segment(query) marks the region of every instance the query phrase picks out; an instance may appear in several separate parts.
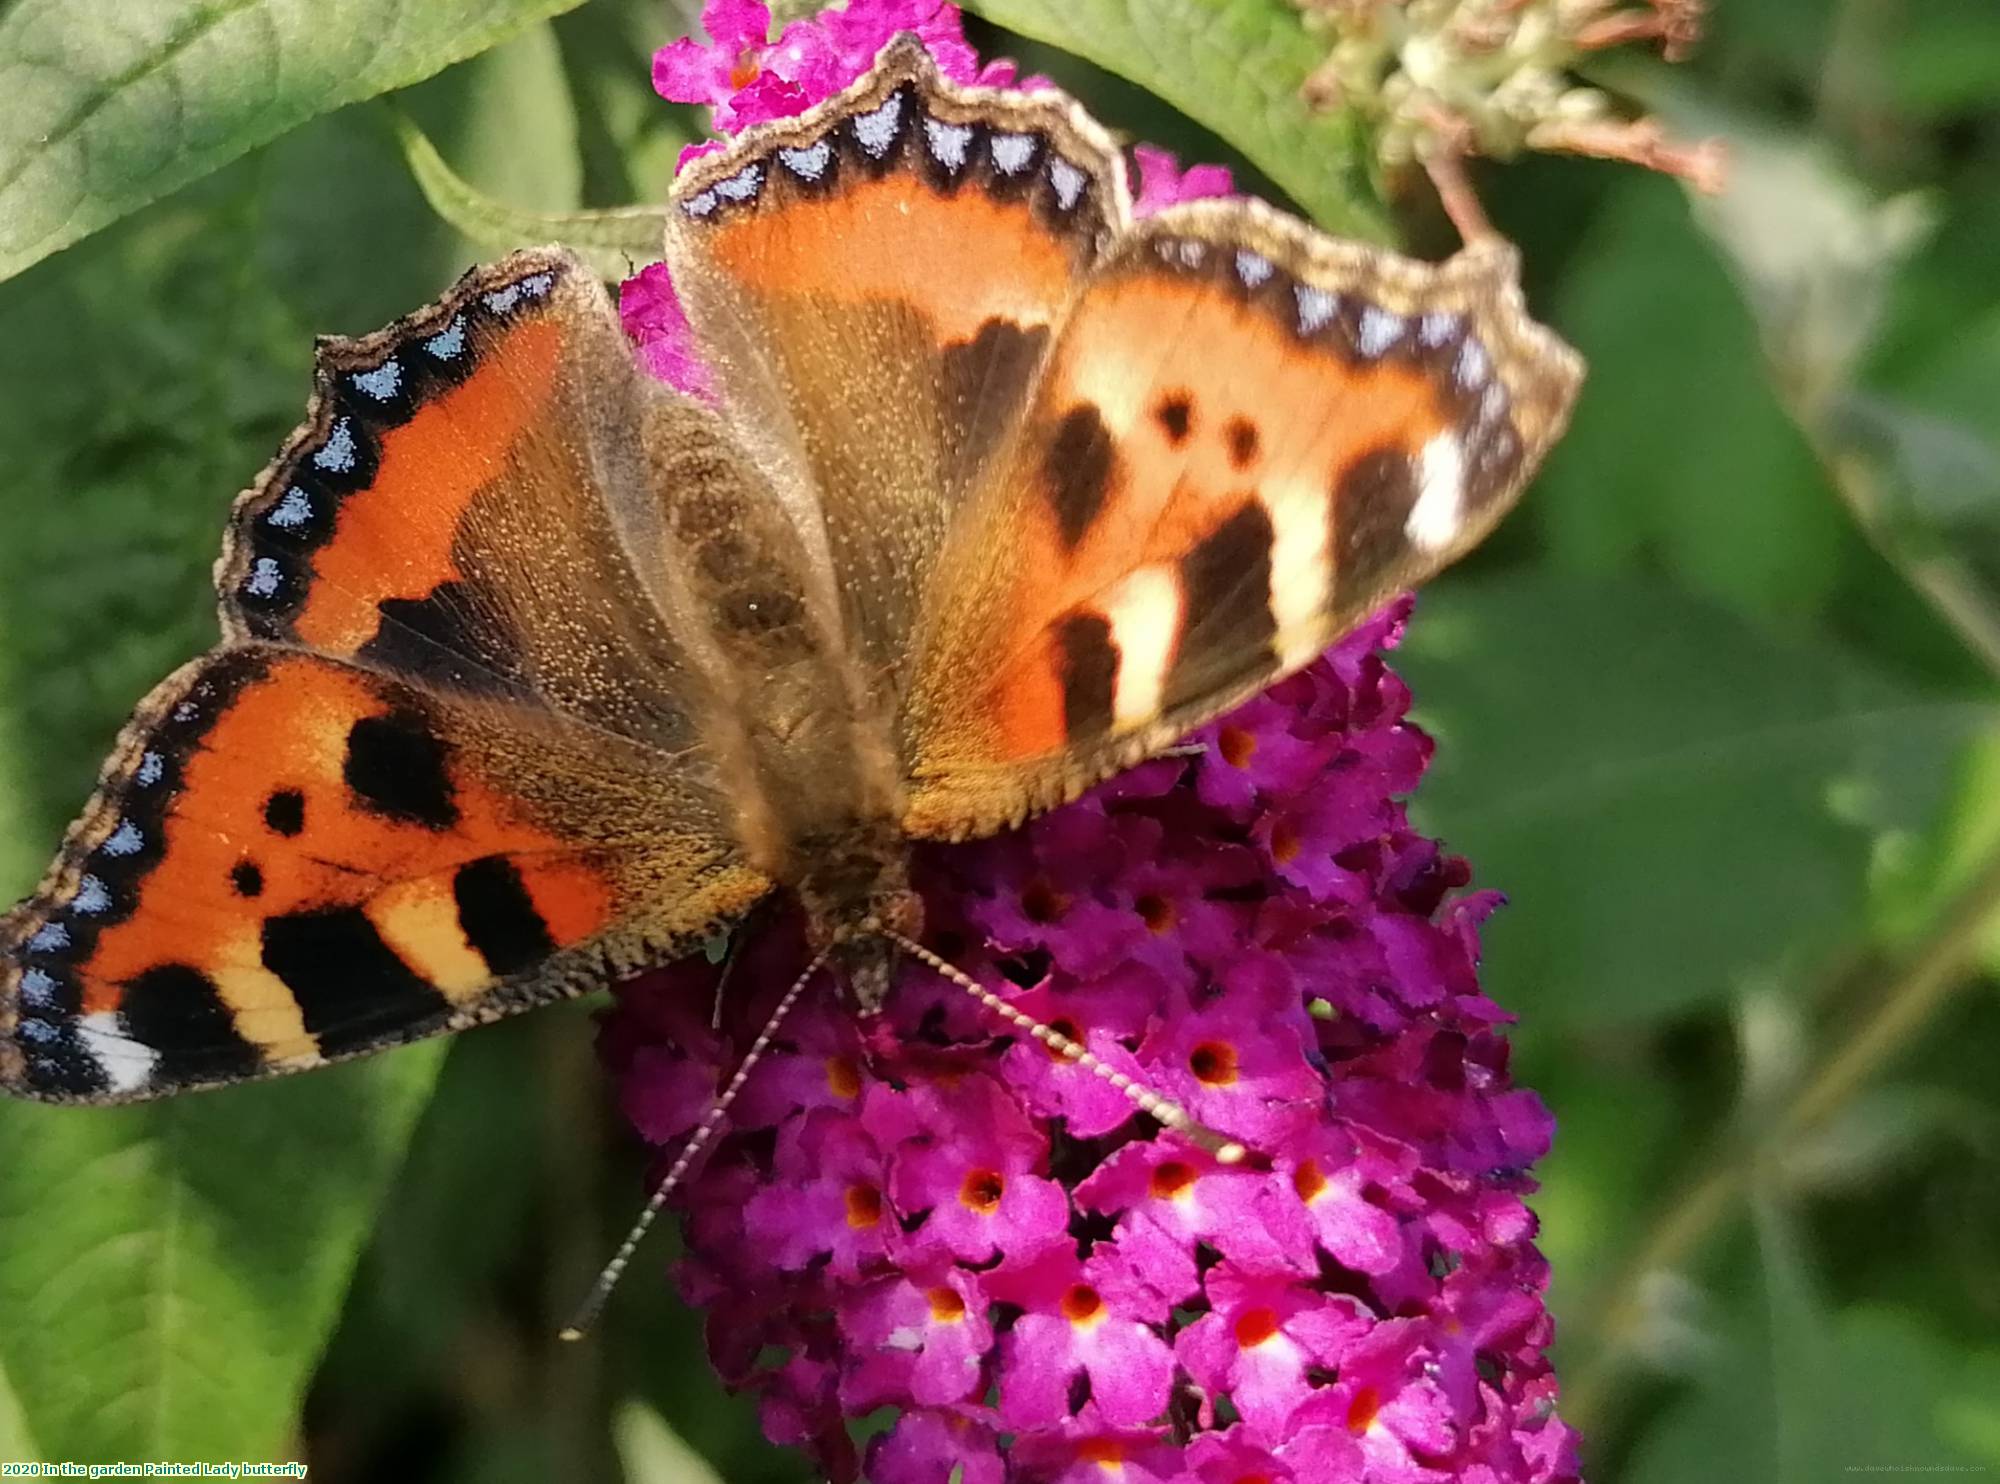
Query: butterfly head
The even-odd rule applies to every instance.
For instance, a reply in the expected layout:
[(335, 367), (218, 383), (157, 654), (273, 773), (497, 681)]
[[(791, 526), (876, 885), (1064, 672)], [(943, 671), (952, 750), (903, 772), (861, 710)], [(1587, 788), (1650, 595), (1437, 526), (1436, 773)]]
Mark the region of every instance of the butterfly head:
[(793, 887), (806, 916), (808, 943), (814, 953), (826, 952), (861, 1015), (879, 1014), (886, 999), (898, 952), (894, 937), (920, 938), (924, 921), (923, 903), (909, 883), (906, 842), (887, 824), (877, 826), (859, 825), (835, 838), (816, 840), (800, 853), (804, 867)]

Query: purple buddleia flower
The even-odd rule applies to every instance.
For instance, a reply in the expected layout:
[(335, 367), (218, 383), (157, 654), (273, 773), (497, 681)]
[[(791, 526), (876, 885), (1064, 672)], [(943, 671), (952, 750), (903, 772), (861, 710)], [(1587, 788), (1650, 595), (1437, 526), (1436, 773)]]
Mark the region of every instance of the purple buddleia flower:
[[(907, 968), (879, 1022), (863, 1027), (827, 988), (801, 1008), (749, 1081), (716, 1148), (678, 1199), (688, 1227), (681, 1291), (711, 1314), (711, 1351), (726, 1381), (760, 1395), (769, 1436), (808, 1448), (832, 1479), (859, 1477), (847, 1422), (888, 1407), (899, 1416), (867, 1449), (867, 1476), (878, 1484), (968, 1481), (1133, 1480), (1553, 1484), (1578, 1477), (1573, 1435), (1554, 1415), (1544, 1284), (1524, 1170), (1547, 1149), (1552, 1124), (1534, 1094), (1510, 1087), (1498, 1012), (1476, 984), (1477, 928), (1495, 898), (1465, 893), (1466, 869), (1411, 830), (1393, 794), (1413, 785), (1430, 748), (1404, 717), (1408, 692), (1380, 660), (1408, 613), (1399, 603), (1278, 690), (1203, 730), (1201, 755), (1152, 763), (1005, 837), (920, 850), (915, 870), (936, 940), (980, 980), (1268, 1157), (1229, 1165), (1149, 1123), (1097, 1077), (999, 1025), (925, 969)], [(746, 941), (725, 999), (722, 1035), (708, 1032), (717, 969), (687, 964), (621, 985), (602, 1038), (631, 1119), (668, 1153), (692, 1127), (804, 955), (795, 925), (781, 923)], [(1282, 861), (1265, 847), (1273, 821), (1310, 814), (1347, 823)], [(1337, 877), (1294, 869), (1324, 851)], [(1220, 926), (1181, 931), (1211, 907)]]
[[(1499, 899), (1408, 822), (1402, 803), (1429, 764), (1431, 741), (1405, 719), (1410, 693), (1384, 663), (1410, 611), (1406, 600), (1374, 617), (1313, 665), (1192, 735), (1191, 754), (1147, 762), (1016, 831), (972, 843), (918, 847), (910, 874), (925, 903), (927, 943), (1014, 1005), (1255, 1152), (1232, 1164), (1155, 1125), (1102, 1077), (1012, 1029), (925, 967), (905, 965), (879, 1018), (860, 1021), (825, 974), (788, 1018), (675, 1199), (687, 1240), (675, 1276), (684, 1298), (707, 1312), (710, 1356), (726, 1384), (757, 1396), (767, 1437), (808, 1451), (829, 1480), (969, 1484), (1563, 1484), (1578, 1477), (1574, 1434), (1558, 1419), (1527, 1169), (1547, 1150), (1553, 1123), (1534, 1094), (1510, 1086), (1502, 1013), (1478, 987), (1479, 927)], [(742, 937), (718, 1004), (720, 967), (698, 959), (621, 984), (600, 1039), (627, 1117), (667, 1162), (697, 1125), (807, 956), (799, 921), (775, 912)], [(770, 14), (753, 0), (710, 0), (707, 44), (679, 41), (655, 58), (655, 83), (666, 97), (712, 105), (720, 132), (799, 112), (854, 79), (895, 31), (918, 30), (950, 77), (1012, 86), (1011, 68), (978, 65), (952, 8), (919, 0), (861, 0), (770, 34)], [(662, 265), (628, 281), (621, 308), (644, 365), (704, 400), (715, 395)], [(1139, 147), (1137, 212), (1231, 190), (1228, 173)], [(860, 1447), (851, 1424), (887, 1408), (895, 1420)]]

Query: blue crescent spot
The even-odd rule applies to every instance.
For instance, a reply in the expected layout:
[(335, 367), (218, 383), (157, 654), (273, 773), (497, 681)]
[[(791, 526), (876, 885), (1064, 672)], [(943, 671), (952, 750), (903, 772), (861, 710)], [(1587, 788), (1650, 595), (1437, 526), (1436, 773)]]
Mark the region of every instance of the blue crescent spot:
[(784, 167), (798, 177), (811, 181), (818, 181), (823, 177), (832, 160), (832, 150), (827, 141), (821, 140), (810, 146), (803, 148), (784, 148), (779, 151), (779, 158)]
[(356, 446), (349, 418), (343, 417), (335, 422), (325, 443), (313, 456), (313, 463), (320, 469), (335, 472), (348, 472), (354, 467)]
[(42, 969), (31, 967), (23, 972), (20, 981), (20, 996), (23, 1003), (36, 1008), (48, 1007), (54, 1003), (58, 989), (58, 982)]
[(392, 358), (371, 371), (351, 374), (350, 380), (360, 390), (377, 401), (387, 401), (397, 394), (401, 381), (402, 369), (399, 362)]
[(440, 360), (450, 360), (462, 353), (465, 343), (465, 319), (463, 313), (454, 317), (448, 328), (424, 341), (424, 348), (433, 357)]
[(1333, 319), (1338, 307), (1337, 296), (1325, 290), (1307, 285), (1299, 285), (1295, 291), (1301, 332), (1310, 334), (1322, 328)]
[(553, 275), (548, 272), (539, 272), (520, 281), (519, 287), (523, 295), (529, 298), (538, 299), (546, 295), (553, 284)]
[(70, 944), (70, 936), (65, 924), (51, 921), (46, 923), (27, 940), (27, 949), (36, 952), (48, 952), (67, 948)]
[[(143, 754), (134, 779), (141, 787), (149, 787), (158, 782), (164, 771), (164, 763), (160, 753), (148, 751)], [(186, 719), (179, 716), (179, 708), (176, 708), (176, 719)]]
[(112, 899), (109, 891), (104, 882), (97, 875), (87, 874), (80, 879), (77, 891), (70, 904), (73, 911), (85, 915), (95, 915), (104, 911), (111, 905)]
[(288, 529), (303, 525), (311, 518), (312, 508), (310, 496), (298, 486), (290, 486), (277, 504), (266, 513), (265, 519), (267, 524), (281, 528)]
[(883, 158), (892, 144), (901, 118), (902, 100), (900, 94), (893, 94), (878, 107), (853, 119), (852, 126), (856, 140), (871, 158)]
[(489, 310), (497, 314), (506, 314), (514, 308), (520, 296), (520, 287), (517, 283), (487, 294), (483, 298), (483, 302)]
[(1490, 373), (1491, 363), (1483, 347), (1477, 340), (1469, 339), (1462, 346), (1454, 368), (1454, 376), (1460, 387), (1469, 391), (1479, 388), (1486, 382)]
[(1248, 250), (1239, 250), (1235, 258), (1235, 266), (1238, 278), (1246, 287), (1255, 288), (1269, 279), (1274, 271), (1272, 263), (1260, 255)]
[(1406, 325), (1404, 318), (1371, 305), (1361, 314), (1356, 343), (1362, 355), (1371, 359), (1381, 356), (1401, 338)]
[(56, 1026), (44, 1020), (30, 1018), (22, 1021), (19, 1026), (18, 1035), (23, 1040), (43, 1044), (47, 1044), (60, 1039), (62, 1033)]
[(741, 203), (754, 198), (762, 182), (762, 165), (753, 163), (735, 174), (717, 182), (713, 188), (716, 193), (726, 200)]
[(99, 848), (104, 855), (115, 857), (125, 857), (136, 853), (144, 846), (144, 833), (128, 819), (121, 822)]
[(1446, 344), (1458, 333), (1462, 323), (1458, 315), (1446, 312), (1434, 311), (1425, 314), (1420, 318), (1418, 328), (1418, 340), (1424, 347), (1435, 349)]
[(1075, 206), (1080, 197), (1087, 179), (1084, 172), (1066, 159), (1055, 157), (1049, 162), (1048, 171), (1050, 182), (1063, 209), (1068, 210)]
[(1001, 134), (994, 136), (991, 145), (991, 154), (995, 168), (1005, 175), (1016, 175), (1028, 167), (1036, 144), (1033, 136), (1020, 134)]
[(682, 202), (683, 215), (696, 219), (704, 218), (712, 214), (718, 207), (720, 201), (712, 187)]
[(960, 124), (949, 124), (933, 119), (925, 119), (925, 128), (928, 143), (933, 156), (950, 169), (955, 171), (963, 168), (966, 163), (973, 134), (971, 126)]
[(243, 590), (250, 596), (262, 599), (272, 597), (280, 588), (283, 576), (282, 568), (275, 558), (259, 557), (254, 563), (250, 574), (244, 583)]

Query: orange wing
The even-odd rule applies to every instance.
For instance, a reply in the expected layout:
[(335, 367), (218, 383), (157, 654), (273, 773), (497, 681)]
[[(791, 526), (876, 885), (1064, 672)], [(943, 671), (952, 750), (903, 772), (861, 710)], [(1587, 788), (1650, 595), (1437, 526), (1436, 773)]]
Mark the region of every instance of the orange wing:
[(297, 1069), (489, 1018), (602, 983), (604, 973), (682, 950), (768, 888), (737, 856), (685, 710), (688, 669), (644, 595), (630, 553), (663, 539), (645, 475), (641, 419), (651, 413), (601, 289), (563, 255), (531, 252), (472, 275), (438, 305), (372, 338), (323, 345), (312, 417), (237, 509), (217, 572), (225, 643), (164, 682), (138, 709), (39, 892), (0, 923), (0, 1089), (49, 1100), (118, 1101)]
[(837, 582), (825, 598), (868, 675), (899, 677), (927, 571), (959, 506), (1024, 413), (1056, 328), (1125, 209), (1123, 176), (1102, 130), (1062, 95), (944, 87), (915, 38), (903, 37), (854, 88), (802, 116), (750, 132), (729, 149), (693, 162), (676, 181), (666, 249), (675, 283), (723, 389), (725, 414), (791, 503)]
[(1522, 313), (1511, 249), (1484, 246), (1436, 268), (1328, 237), (1256, 202), (1195, 202), (1152, 216), (1122, 232), (1062, 326), (1021, 433), (968, 502), (929, 581), (902, 737), (912, 785), (906, 825), (914, 835), (957, 836), (990, 830), (1071, 796), (1307, 662), (1394, 592), (1417, 584), (1476, 543), (1512, 503), (1566, 419), (1582, 371), (1575, 354)]

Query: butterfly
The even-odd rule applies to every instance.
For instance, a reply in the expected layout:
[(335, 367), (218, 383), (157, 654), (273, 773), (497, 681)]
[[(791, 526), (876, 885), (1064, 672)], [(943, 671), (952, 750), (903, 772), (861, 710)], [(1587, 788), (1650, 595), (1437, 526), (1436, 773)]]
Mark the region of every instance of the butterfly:
[(671, 191), (664, 253), (717, 396), (681, 396), (640, 371), (601, 283), (560, 249), (526, 250), (468, 274), (438, 302), (369, 337), (321, 341), (308, 419), (233, 509), (216, 572), (222, 639), (141, 701), (38, 891), (0, 922), (0, 1088), (49, 1102), (122, 1102), (296, 1071), (511, 1014), (692, 951), (774, 892), (789, 894), (863, 1010), (880, 1001), (894, 940), (922, 934), (906, 863), (912, 842), (986, 836), (1069, 799), (1306, 663), (1370, 611), (1471, 548), (1510, 506), (1569, 415), (1582, 363), (1524, 312), (1510, 248), (1481, 242), (1436, 267), (1332, 237), (1251, 199), (1202, 200), (1135, 217), (1122, 158), (1105, 130), (1063, 94), (957, 86), (903, 36), (850, 89), (799, 117), (761, 125), (684, 167)]

